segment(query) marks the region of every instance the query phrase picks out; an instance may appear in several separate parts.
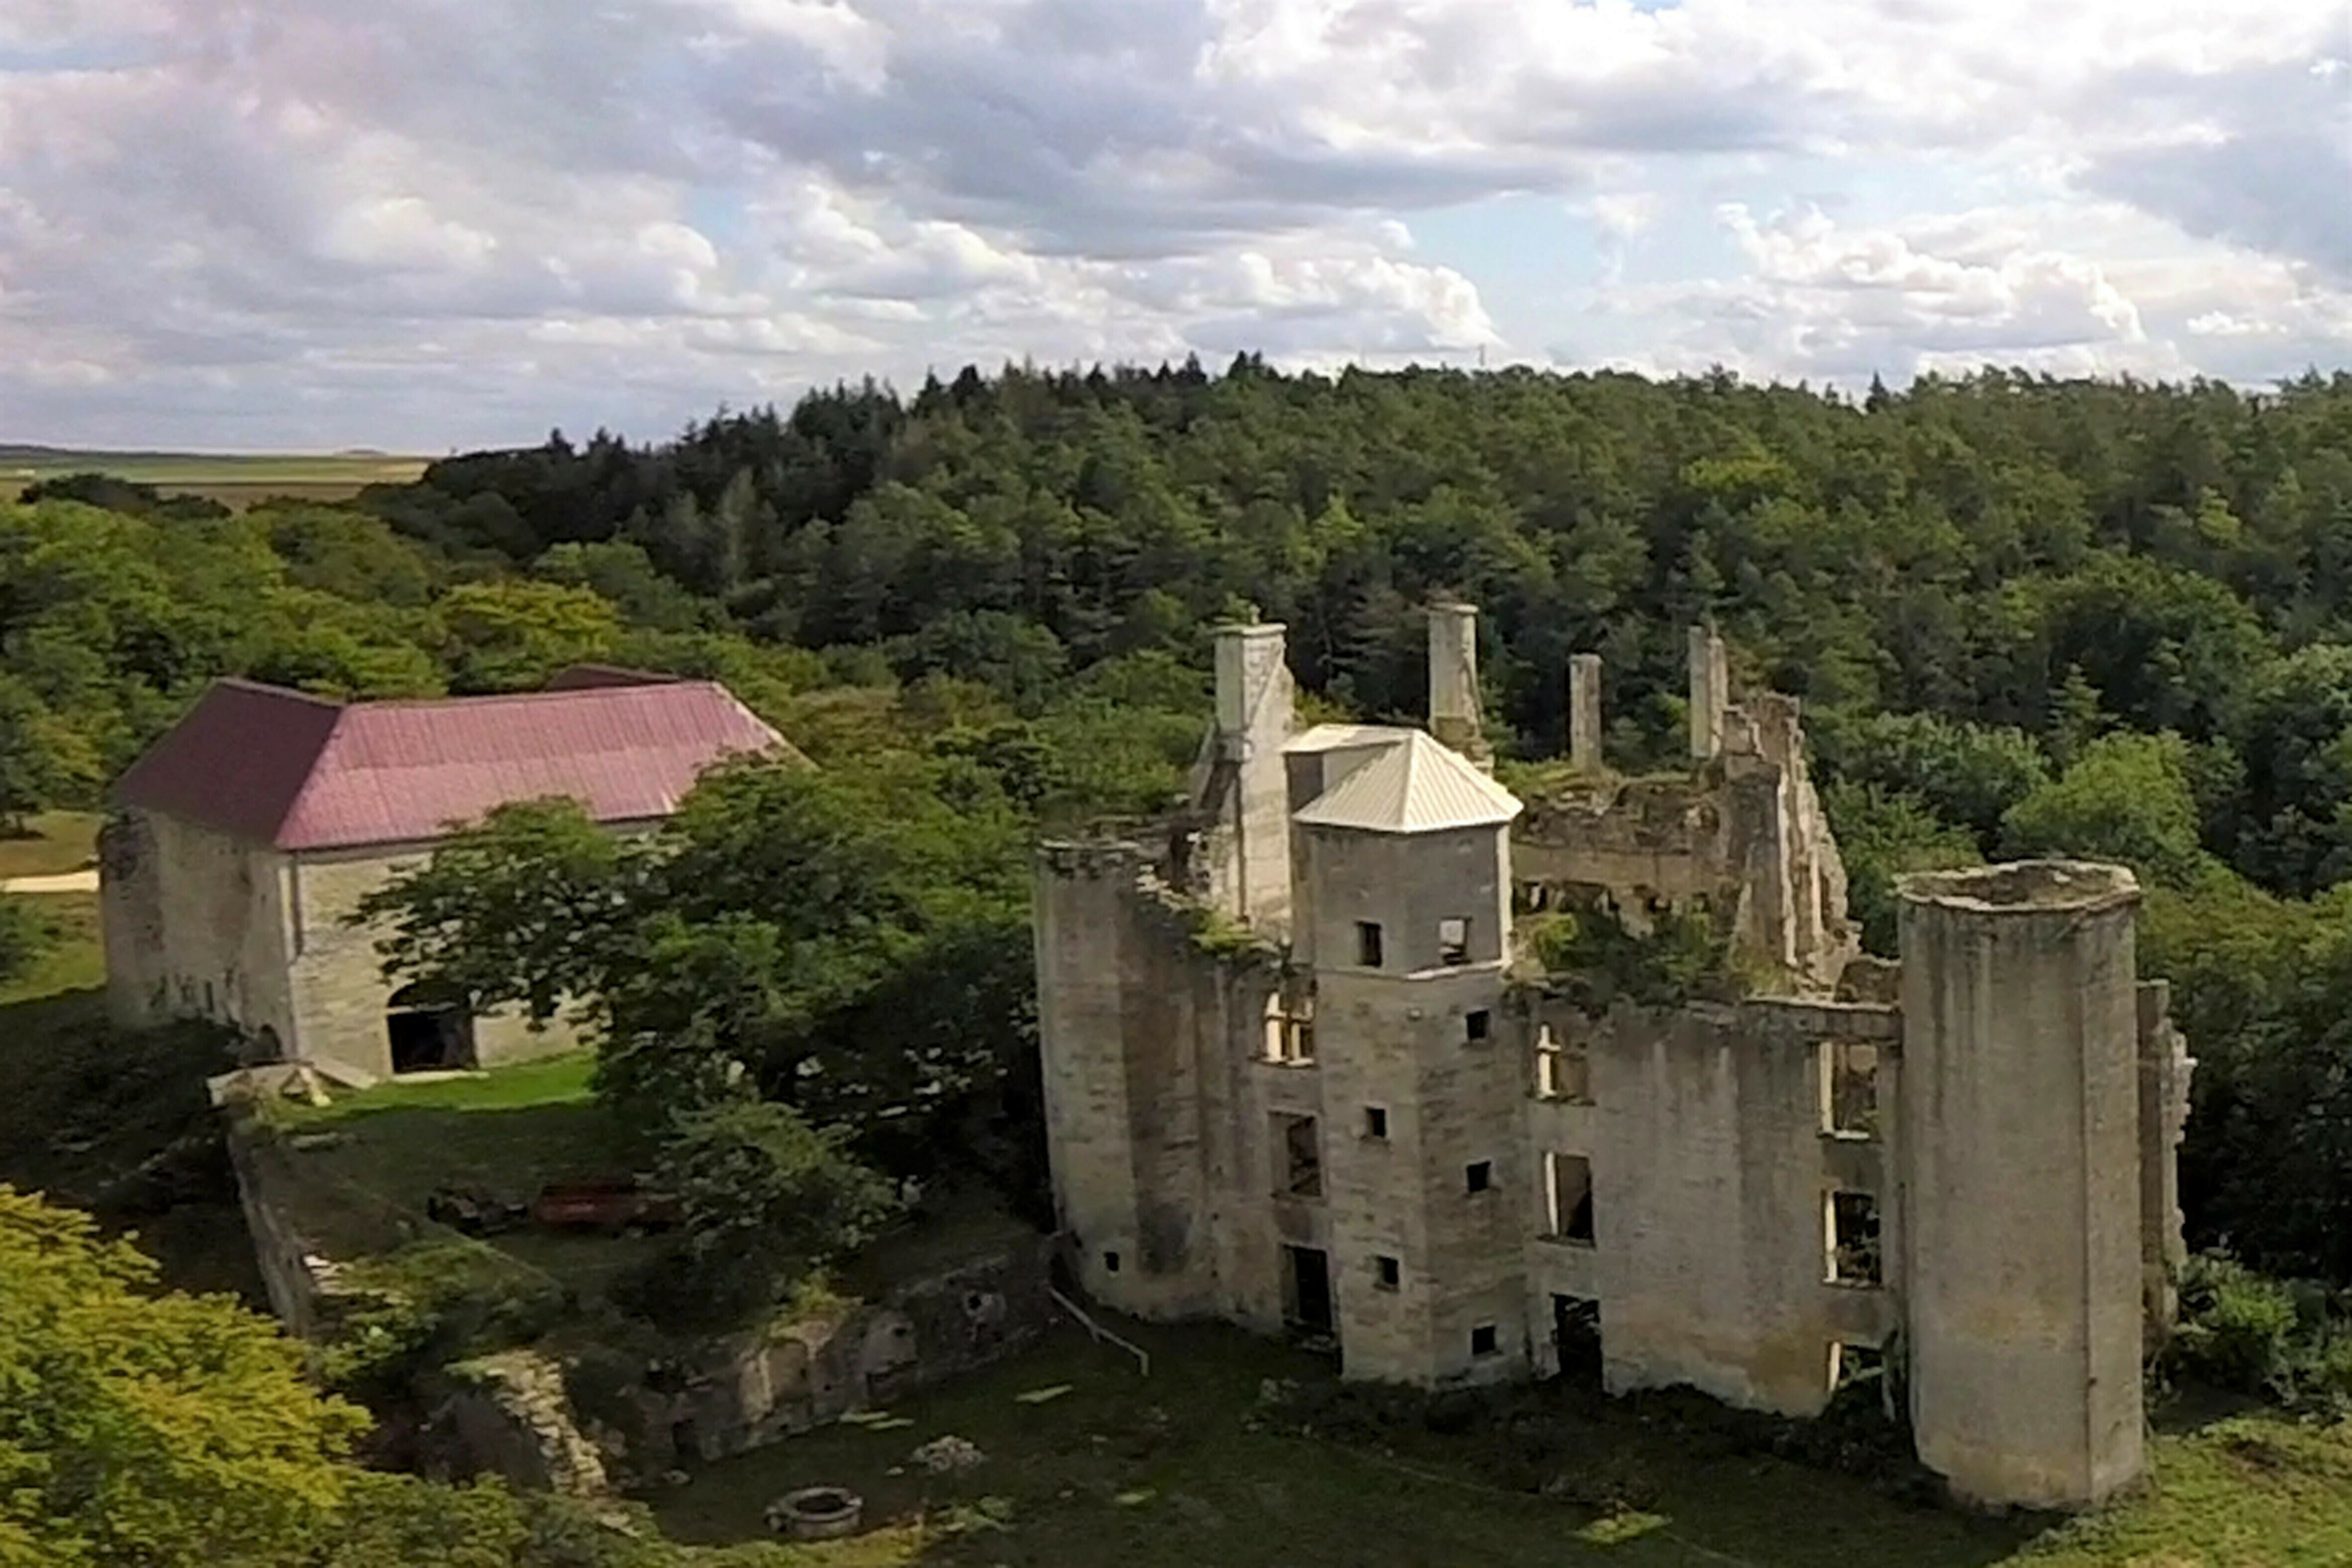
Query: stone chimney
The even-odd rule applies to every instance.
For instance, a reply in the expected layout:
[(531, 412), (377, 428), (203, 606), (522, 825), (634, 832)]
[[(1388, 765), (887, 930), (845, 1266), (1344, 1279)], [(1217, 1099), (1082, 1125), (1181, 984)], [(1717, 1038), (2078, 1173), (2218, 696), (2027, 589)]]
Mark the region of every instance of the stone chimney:
[(1710, 626), (1692, 626), (1688, 632), (1690, 749), (1694, 761), (1709, 761), (1722, 753), (1728, 696), (1727, 660), (1723, 640)]
[(1581, 772), (1600, 768), (1602, 756), (1601, 660), (1597, 653), (1579, 653), (1570, 660), (1568, 719), (1570, 764)]
[(1491, 756), (1483, 739), (1476, 660), (1476, 607), (1442, 599), (1429, 608), (1430, 731), (1438, 740), (1484, 765)]
[(1283, 750), (1295, 727), (1295, 687), (1286, 662), (1285, 627), (1277, 622), (1219, 626), (1214, 638), (1215, 695), (1214, 770), (1226, 780), (1214, 798), (1213, 891), (1219, 906), (1234, 917), (1268, 931), (1286, 925), (1290, 911), (1290, 866), (1286, 768)]

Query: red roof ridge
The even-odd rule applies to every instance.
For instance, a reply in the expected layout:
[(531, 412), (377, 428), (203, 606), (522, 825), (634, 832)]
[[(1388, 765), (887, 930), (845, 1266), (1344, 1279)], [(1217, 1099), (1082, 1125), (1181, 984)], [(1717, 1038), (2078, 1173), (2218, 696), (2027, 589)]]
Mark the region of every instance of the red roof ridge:
[(712, 678), (681, 677), (656, 682), (502, 692), (446, 695), (438, 697), (382, 698), (336, 705), (347, 710), (413, 709), (577, 698), (614, 700), (634, 695), (698, 689), (720, 691), (740, 705), (740, 699), (720, 681)]
[(237, 675), (225, 675), (215, 678), (211, 685), (216, 686), (226, 686), (277, 698), (289, 698), (340, 711), (352, 705), (341, 700), (292, 687)]

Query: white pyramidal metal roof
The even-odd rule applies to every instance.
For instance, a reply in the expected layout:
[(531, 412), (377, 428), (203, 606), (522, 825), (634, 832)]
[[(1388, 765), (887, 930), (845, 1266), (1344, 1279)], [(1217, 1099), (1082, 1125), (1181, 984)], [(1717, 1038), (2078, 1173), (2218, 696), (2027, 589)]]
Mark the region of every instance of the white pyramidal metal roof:
[(1506, 824), (1521, 813), (1523, 803), (1460, 755), (1419, 729), (1389, 730), (1394, 738), (1381, 754), (1360, 765), (1293, 817), (1300, 824), (1401, 833), (1412, 833)]
[(1286, 754), (1308, 754), (1391, 744), (1414, 732), (1402, 727), (1344, 723), (1326, 723), (1316, 725), (1287, 740), (1282, 748)]

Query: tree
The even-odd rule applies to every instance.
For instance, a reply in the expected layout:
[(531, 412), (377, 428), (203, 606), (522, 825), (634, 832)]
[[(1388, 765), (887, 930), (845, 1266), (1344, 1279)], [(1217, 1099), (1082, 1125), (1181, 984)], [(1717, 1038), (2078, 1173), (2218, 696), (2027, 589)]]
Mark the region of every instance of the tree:
[(1920, 801), (1935, 819), (1964, 828), (1990, 848), (2010, 809), (2052, 779), (2048, 759), (2032, 737), (2013, 727), (1982, 726), (1922, 713), (1855, 716), (1833, 715), (1814, 727), (1823, 776), (1837, 781)]
[(723, 1322), (767, 1305), (814, 1267), (853, 1251), (874, 1235), (898, 1208), (890, 1184), (852, 1156), (847, 1129), (818, 1130), (789, 1106), (740, 1094), (677, 1116), (659, 1158), (662, 1184), (679, 1202), (683, 1212), (682, 1240), (651, 1266), (648, 1283), (656, 1282), (667, 1317), (685, 1313)]
[(555, 799), (508, 803), (441, 841), (426, 862), (369, 894), (350, 916), (352, 925), (383, 929), (378, 945), (388, 979), (415, 985), (418, 997), (476, 1013), (519, 1003), (537, 1023), (549, 1021), (568, 999), (592, 998), (606, 983), (618, 936), (638, 911), (637, 893), (647, 860), (643, 846), (594, 824), (576, 800)]
[(1848, 912), (1861, 930), (1864, 950), (1884, 956), (1896, 956), (1897, 901), (1895, 880), (1906, 873), (1958, 868), (1978, 863), (1981, 858), (1970, 832), (1939, 820), (1927, 803), (1914, 795), (1876, 785), (1842, 782), (1825, 790), (1823, 801), (1848, 877)]
[(2256, 690), (2242, 743), (2247, 766), (2233, 858), (2242, 870), (2270, 886), (2299, 894), (2310, 893), (2352, 875), (2352, 645), (2322, 642), (2302, 649), (2271, 668)]
[(30, 898), (0, 893), (0, 985), (6, 985), (26, 975), (56, 944), (58, 930)]
[(2004, 818), (2004, 848), (2014, 855), (2054, 855), (2120, 862), (2154, 882), (2178, 886), (2190, 883), (2210, 862), (2200, 847), (2198, 806), (2189, 781), (2190, 748), (2179, 736), (2118, 733), (2092, 741), (2075, 764), (2013, 806)]
[(303, 1379), (301, 1347), (227, 1297), (152, 1293), (156, 1265), (126, 1243), (100, 1240), (89, 1218), (0, 1186), (0, 1560), (59, 1565), (249, 1565), (268, 1568), (289, 1562), (331, 1521), (346, 1499), (352, 1471), (341, 1461), (368, 1422), (363, 1411), (320, 1394)]
[(446, 650), (452, 688), (465, 693), (539, 688), (568, 664), (607, 657), (621, 633), (620, 616), (612, 603), (588, 589), (553, 583), (505, 580), (460, 584), (445, 595), (436, 607), (447, 635)]
[(23, 681), (0, 674), (0, 832), (21, 833), (27, 817), (78, 798), (89, 785), (89, 758), (77, 756), (73, 737)]

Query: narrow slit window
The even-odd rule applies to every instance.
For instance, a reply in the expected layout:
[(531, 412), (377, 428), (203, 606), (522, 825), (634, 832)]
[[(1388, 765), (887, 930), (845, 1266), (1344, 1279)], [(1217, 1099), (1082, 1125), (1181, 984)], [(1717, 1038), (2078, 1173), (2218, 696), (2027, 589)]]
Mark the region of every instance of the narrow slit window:
[(1829, 1195), (1826, 1206), (1828, 1280), (1831, 1283), (1875, 1287), (1883, 1283), (1879, 1210), (1874, 1194), (1835, 1190)]
[(1388, 1111), (1383, 1107), (1367, 1106), (1364, 1114), (1364, 1129), (1365, 1136), (1371, 1139), (1387, 1139), (1389, 1124)]
[(1853, 1040), (1824, 1040), (1816, 1048), (1820, 1065), (1822, 1127), (1825, 1134), (1840, 1138), (1874, 1139), (1880, 1135), (1878, 1078), (1880, 1052), (1875, 1042)]
[(1554, 1152), (1546, 1155), (1546, 1194), (1548, 1234), (1556, 1239), (1590, 1246), (1595, 1241), (1591, 1166), (1589, 1156)]
[(1468, 1043), (1484, 1043), (1491, 1038), (1492, 1025), (1491, 1012), (1487, 1009), (1474, 1009), (1465, 1014), (1465, 1038)]
[(1401, 1260), (1391, 1256), (1379, 1256), (1374, 1259), (1377, 1288), (1392, 1291), (1401, 1289)]
[(1451, 917), (1438, 921), (1438, 953), (1440, 964), (1450, 967), (1465, 965), (1469, 961), (1469, 939), (1470, 921), (1465, 917)]
[(1378, 922), (1359, 922), (1356, 926), (1358, 964), (1361, 967), (1370, 968), (1381, 968), (1383, 964), (1383, 948), (1382, 927)]
[(1104, 1267), (1107, 1273), (1118, 1273), (1120, 1269), (1120, 1254), (1116, 1250), (1107, 1250), (1103, 1255)]
[(1492, 1161), (1481, 1161), (1468, 1165), (1465, 1169), (1465, 1190), (1472, 1194), (1482, 1193), (1491, 1189), (1493, 1171)]

